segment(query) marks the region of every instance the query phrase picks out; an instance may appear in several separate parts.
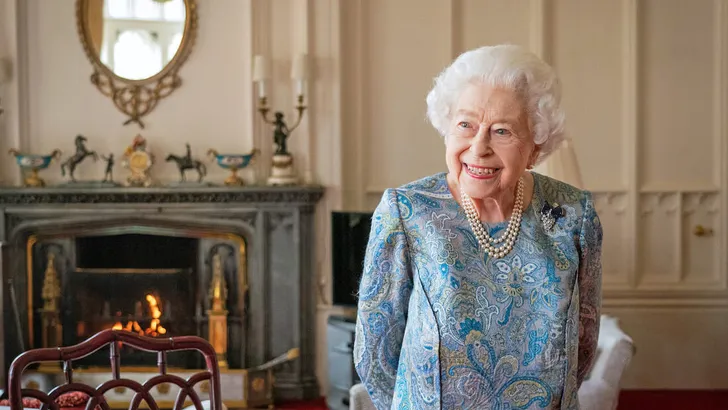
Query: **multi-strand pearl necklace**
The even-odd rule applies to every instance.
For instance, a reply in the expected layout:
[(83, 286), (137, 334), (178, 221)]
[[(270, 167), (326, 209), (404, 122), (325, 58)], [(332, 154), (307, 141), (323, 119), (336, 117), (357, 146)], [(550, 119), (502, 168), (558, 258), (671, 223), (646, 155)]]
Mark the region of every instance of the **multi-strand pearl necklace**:
[[(509, 254), (513, 247), (519, 234), (523, 210), (524, 179), (520, 178), (518, 182), (516, 196), (512, 214), (504, 234), (497, 238), (493, 238), (488, 234), (479, 218), (472, 199), (461, 189), (461, 200), (466, 216), (477, 239), (482, 249), (490, 256), (496, 258), (501, 258)], [(500, 247), (496, 245), (503, 243)]]

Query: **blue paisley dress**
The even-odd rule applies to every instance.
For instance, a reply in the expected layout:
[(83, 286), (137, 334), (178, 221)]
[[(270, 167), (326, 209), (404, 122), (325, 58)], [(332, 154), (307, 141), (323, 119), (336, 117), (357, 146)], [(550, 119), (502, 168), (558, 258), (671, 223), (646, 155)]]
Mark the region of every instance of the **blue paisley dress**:
[[(512, 251), (502, 259), (493, 259), (481, 251), (463, 210), (449, 191), (445, 173), (440, 173), (385, 192), (374, 214), (359, 292), (354, 359), (356, 369), (377, 409), (499, 409), (579, 409), (577, 391), (593, 360), (598, 333), (601, 286), (601, 254), (602, 230), (590, 193), (536, 173), (532, 201), (524, 211), (520, 234)], [(544, 204), (561, 207), (565, 212), (550, 228), (540, 214)], [(498, 236), (508, 223), (486, 224), (490, 235)]]

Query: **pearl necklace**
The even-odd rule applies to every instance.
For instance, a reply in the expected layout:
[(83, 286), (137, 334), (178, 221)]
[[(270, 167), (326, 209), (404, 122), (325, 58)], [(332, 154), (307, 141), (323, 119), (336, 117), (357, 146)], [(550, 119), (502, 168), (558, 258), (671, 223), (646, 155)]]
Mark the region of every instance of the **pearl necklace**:
[[(494, 238), (490, 237), (479, 218), (472, 199), (461, 189), (461, 200), (467, 218), (470, 224), (474, 234), (484, 252), (495, 258), (501, 258), (509, 254), (513, 247), (519, 234), (523, 210), (523, 201), (524, 179), (520, 178), (518, 182), (515, 203), (509, 222), (504, 234), (498, 238)], [(500, 246), (495, 246), (502, 243), (504, 244)]]

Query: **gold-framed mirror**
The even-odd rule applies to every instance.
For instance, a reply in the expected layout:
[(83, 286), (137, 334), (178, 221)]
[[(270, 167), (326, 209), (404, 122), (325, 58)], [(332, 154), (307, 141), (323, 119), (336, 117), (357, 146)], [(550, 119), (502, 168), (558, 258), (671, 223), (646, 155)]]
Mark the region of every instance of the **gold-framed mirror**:
[(191, 53), (197, 33), (197, 0), (76, 0), (76, 20), (79, 37), (86, 55), (93, 65), (91, 81), (104, 95), (110, 98), (118, 109), (129, 117), (123, 125), (135, 123), (144, 128), (143, 117), (150, 113), (162, 99), (168, 96), (183, 83), (178, 72)]

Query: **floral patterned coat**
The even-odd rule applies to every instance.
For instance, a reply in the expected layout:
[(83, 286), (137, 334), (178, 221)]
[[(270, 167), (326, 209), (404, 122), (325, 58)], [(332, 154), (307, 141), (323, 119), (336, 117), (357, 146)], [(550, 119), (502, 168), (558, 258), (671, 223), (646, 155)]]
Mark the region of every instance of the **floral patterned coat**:
[[(493, 259), (481, 251), (463, 210), (449, 191), (443, 172), (385, 192), (374, 214), (359, 293), (354, 359), (356, 369), (377, 409), (579, 409), (577, 391), (593, 362), (598, 334), (601, 296), (601, 257), (602, 229), (590, 193), (534, 172), (534, 196), (523, 215), (520, 234), (512, 251), (502, 259)], [(558, 205), (563, 212), (550, 227), (541, 211)], [(499, 236), (507, 222), (486, 225), (490, 235)]]

